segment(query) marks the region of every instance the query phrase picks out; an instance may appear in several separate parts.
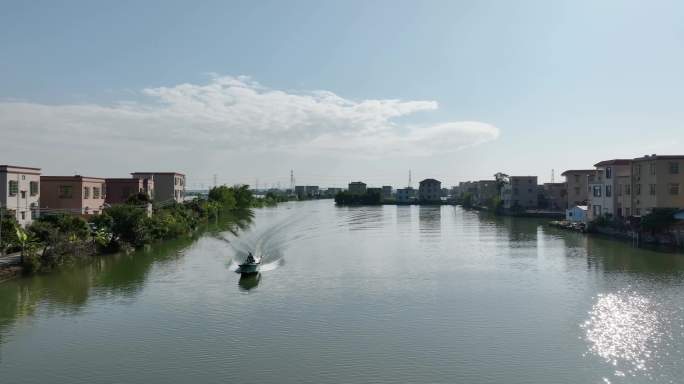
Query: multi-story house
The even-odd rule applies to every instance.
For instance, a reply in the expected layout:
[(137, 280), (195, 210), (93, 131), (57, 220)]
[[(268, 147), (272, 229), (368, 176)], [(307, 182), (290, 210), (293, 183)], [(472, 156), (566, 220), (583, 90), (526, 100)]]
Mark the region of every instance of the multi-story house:
[(684, 208), (684, 155), (670, 156), (649, 155), (632, 160), (632, 212), (636, 217), (648, 214), (655, 208)]
[(306, 186), (305, 189), (307, 197), (312, 198), (318, 198), (320, 193), (320, 191), (319, 186)]
[(473, 204), (482, 206), (486, 204), (497, 196), (499, 193), (497, 182), (494, 180), (481, 180), (474, 183), (474, 199)]
[(326, 189), (325, 194), (328, 197), (335, 197), (338, 193), (342, 191), (342, 188), (334, 187), (330, 187)]
[(588, 201), (589, 188), (588, 187), (588, 177), (596, 171), (594, 170), (568, 170), (560, 174), (566, 178), (567, 200), (567, 207), (570, 208), (577, 205), (586, 205)]
[(357, 182), (352, 182), (348, 184), (348, 192), (352, 194), (364, 194), (366, 193), (367, 185), (364, 183), (359, 181)]
[(79, 175), (73, 176), (40, 176), (40, 204), (41, 210), (50, 211), (60, 211), (84, 215), (99, 214), (102, 210), (105, 203), (105, 199), (106, 191), (104, 178), (87, 177)]
[(391, 199), (392, 197), (393, 190), (392, 186), (382, 186), (382, 198), (385, 199)]
[(588, 189), (589, 193), (588, 202), (588, 216), (589, 220), (594, 220), (600, 216), (613, 217), (622, 217), (631, 215), (631, 203), (626, 203), (624, 196), (631, 194), (631, 188), (624, 186), (625, 180), (630, 180), (631, 170), (631, 160), (627, 159), (613, 159), (600, 162), (595, 164), (596, 170), (594, 174), (588, 177)]
[(441, 182), (435, 179), (423, 179), (419, 184), (418, 196), (420, 202), (430, 203), (439, 202), (441, 201)]
[(404, 188), (400, 188), (396, 190), (396, 202), (402, 204), (406, 204), (411, 202), (415, 200), (416, 192), (412, 187), (408, 187)]
[(536, 208), (538, 205), (538, 193), (537, 176), (510, 176), (508, 182), (503, 187), (501, 191), (501, 199), (503, 203), (503, 207), (506, 209), (520, 208), (521, 209)]
[(184, 201), (185, 195), (186, 176), (184, 174), (176, 172), (135, 172), (131, 174), (133, 178), (142, 179), (152, 179), (154, 183), (155, 193), (155, 200), (158, 202), (163, 202), (171, 200), (174, 200), (179, 203)]
[(542, 192), (546, 200), (546, 207), (544, 208), (554, 211), (564, 211), (567, 207), (567, 188), (566, 183), (544, 183), (542, 188)]
[(154, 192), (154, 180), (151, 178), (107, 178), (105, 180), (107, 191), (105, 198), (105, 202), (108, 204), (120, 204), (125, 203), (130, 196), (140, 193), (144, 193), (153, 201), (155, 197)]
[(39, 213), (40, 185), (40, 178), (41, 168), (36, 168), (6, 165), (0, 165), (0, 209), (5, 209), (14, 216), (20, 225), (25, 226), (31, 223), (32, 219), (37, 217)]
[(298, 199), (302, 199), (306, 197), (307, 197), (306, 190), (306, 186), (305, 186), (299, 185), (301, 186), (295, 186), (295, 193)]

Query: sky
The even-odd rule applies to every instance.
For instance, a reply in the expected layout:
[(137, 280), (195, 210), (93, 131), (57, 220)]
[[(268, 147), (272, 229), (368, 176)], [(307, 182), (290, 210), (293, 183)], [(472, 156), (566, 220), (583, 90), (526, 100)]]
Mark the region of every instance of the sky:
[(454, 1), (68, 1), (0, 1), (0, 163), (41, 167), (44, 174), (124, 177), (134, 171), (180, 171), (186, 173), (190, 189), (218, 183), (289, 187), (291, 169), (298, 185), (343, 186), (358, 179), (372, 185), (407, 186), (410, 169), (415, 187), (422, 178), (437, 178), (447, 187), (466, 180), (491, 179), (494, 172), (539, 176), (540, 182), (559, 181), (565, 169), (589, 168), (603, 159), (684, 153), (684, 1)]

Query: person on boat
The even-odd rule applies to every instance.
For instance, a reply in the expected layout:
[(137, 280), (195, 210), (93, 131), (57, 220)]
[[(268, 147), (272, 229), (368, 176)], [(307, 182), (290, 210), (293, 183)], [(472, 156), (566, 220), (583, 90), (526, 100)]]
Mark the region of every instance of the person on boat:
[(250, 252), (249, 251), (248, 256), (246, 262), (247, 263), (252, 264), (256, 261), (252, 253)]

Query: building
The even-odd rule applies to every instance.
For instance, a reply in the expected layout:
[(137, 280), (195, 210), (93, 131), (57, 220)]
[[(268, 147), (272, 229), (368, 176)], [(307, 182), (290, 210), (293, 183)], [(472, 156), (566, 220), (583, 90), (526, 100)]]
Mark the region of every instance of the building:
[(472, 183), (472, 187), (469, 188), (469, 190), (473, 191), (473, 204), (480, 206), (486, 205), (495, 198), (496, 198), (499, 192), (496, 180), (481, 180), (476, 182)]
[(631, 187), (623, 185), (631, 180), (631, 160), (627, 159), (614, 159), (599, 162), (595, 165), (596, 169), (594, 173), (588, 176), (588, 220), (594, 220), (600, 216), (613, 217), (622, 217), (631, 215), (631, 201), (626, 201), (625, 196), (631, 195)]
[(587, 218), (588, 206), (574, 206), (566, 210), (566, 221), (578, 223), (587, 223)]
[(338, 193), (342, 191), (342, 188), (330, 187), (325, 190), (325, 196), (334, 198)]
[(632, 178), (632, 215), (637, 216), (646, 215), (656, 208), (684, 208), (684, 155), (672, 156), (653, 155), (633, 159), (631, 172)]
[(82, 215), (99, 214), (102, 210), (105, 203), (105, 197), (106, 193), (105, 184), (105, 178), (87, 177), (79, 175), (73, 176), (40, 176), (40, 205), (41, 211), (62, 211)]
[(300, 186), (295, 186), (295, 195), (296, 195), (298, 199), (303, 199), (308, 196), (307, 195), (306, 190), (306, 186)]
[(393, 190), (392, 186), (382, 186), (382, 198), (386, 200), (386, 199), (390, 199), (392, 198)]
[(458, 191), (459, 195), (454, 197), (460, 198), (464, 197), (467, 193), (468, 194), (474, 197), (477, 193), (477, 186), (476, 182), (468, 181), (464, 182), (460, 182), (459, 184)]
[(305, 192), (308, 198), (318, 198), (320, 193), (319, 186), (306, 186), (305, 188)]
[(121, 204), (126, 202), (130, 196), (140, 193), (144, 193), (152, 200), (154, 200), (154, 180), (151, 178), (107, 178), (105, 181), (107, 192), (106, 190), (105, 202), (108, 204)]
[(577, 205), (586, 205), (588, 201), (588, 195), (589, 191), (588, 186), (588, 177), (596, 171), (594, 170), (583, 169), (585, 170), (568, 170), (560, 174), (566, 178), (567, 202), (567, 206), (570, 207)]
[(441, 202), (441, 182), (435, 179), (423, 179), (419, 184), (418, 197), (420, 202), (428, 203)]
[(509, 181), (505, 183), (501, 191), (501, 198), (504, 209), (524, 209), (537, 208), (538, 204), (538, 193), (537, 176), (510, 176)]
[(366, 189), (367, 187), (365, 183), (361, 182), (352, 182), (348, 184), (348, 189), (349, 193), (354, 194), (364, 194), (366, 193)]
[(41, 169), (28, 167), (5, 165), (0, 165), (0, 209), (5, 209), (14, 216), (20, 225), (25, 226), (31, 223), (33, 219), (37, 217), (39, 213), (40, 187), (40, 179)]
[(185, 195), (186, 176), (184, 174), (176, 172), (134, 172), (131, 174), (133, 178), (142, 179), (152, 179), (154, 184), (156, 202), (164, 202), (174, 200), (179, 203), (184, 201)]
[(407, 204), (413, 202), (415, 199), (416, 194), (416, 190), (411, 187), (407, 187), (405, 188), (401, 188), (396, 190), (396, 202), (402, 204)]
[(546, 201), (545, 207), (542, 208), (554, 211), (558, 211), (563, 212), (567, 207), (567, 188), (566, 183), (544, 183), (542, 190), (543, 195)]

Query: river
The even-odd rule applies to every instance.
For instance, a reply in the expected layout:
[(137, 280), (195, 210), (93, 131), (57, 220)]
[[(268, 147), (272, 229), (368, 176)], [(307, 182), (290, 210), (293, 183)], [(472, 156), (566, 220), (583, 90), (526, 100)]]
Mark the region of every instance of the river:
[[(0, 284), (0, 383), (556, 383), (680, 383), (684, 374), (684, 255), (633, 248), (622, 242), (553, 229), (536, 219), (495, 217), (450, 206), (422, 206), (335, 207), (330, 200), (291, 203), (255, 210), (253, 219), (228, 232), (221, 224), (196, 238), (164, 243), (132, 254), (100, 257), (93, 263), (78, 265), (50, 274), (14, 280)], [(234, 270), (247, 250), (256, 250), (265, 262), (260, 275), (242, 279)]]

